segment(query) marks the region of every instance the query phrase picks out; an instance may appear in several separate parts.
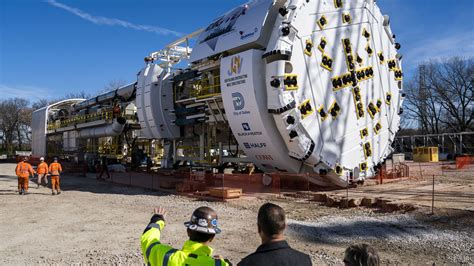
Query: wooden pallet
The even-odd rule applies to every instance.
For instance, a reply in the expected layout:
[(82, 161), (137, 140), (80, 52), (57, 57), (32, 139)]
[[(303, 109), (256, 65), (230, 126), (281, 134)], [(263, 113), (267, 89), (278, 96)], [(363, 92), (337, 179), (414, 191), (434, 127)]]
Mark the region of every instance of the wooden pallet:
[(240, 198), (242, 194), (242, 189), (238, 188), (222, 187), (218, 187), (220, 188), (211, 188), (209, 191), (211, 196), (214, 197), (218, 198), (229, 199)]

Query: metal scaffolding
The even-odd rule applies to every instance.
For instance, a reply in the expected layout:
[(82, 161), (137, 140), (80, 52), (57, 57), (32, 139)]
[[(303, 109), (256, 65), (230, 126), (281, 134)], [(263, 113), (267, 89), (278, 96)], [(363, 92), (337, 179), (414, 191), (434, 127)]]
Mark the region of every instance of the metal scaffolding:
[(414, 147), (427, 146), (438, 147), (440, 152), (441, 153), (464, 154), (462, 153), (474, 154), (474, 132), (462, 132), (460, 133), (454, 133), (432, 134), (422, 135), (400, 136), (396, 137), (394, 143), (394, 147), (396, 152), (412, 152)]

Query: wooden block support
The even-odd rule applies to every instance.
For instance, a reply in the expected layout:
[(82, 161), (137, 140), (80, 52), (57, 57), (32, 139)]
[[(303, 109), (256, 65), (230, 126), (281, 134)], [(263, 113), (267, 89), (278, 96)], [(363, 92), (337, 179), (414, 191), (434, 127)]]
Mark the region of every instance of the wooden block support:
[(211, 188), (209, 191), (211, 196), (213, 197), (227, 199), (240, 198), (240, 197), (242, 194), (242, 189), (238, 188), (222, 187), (218, 188)]

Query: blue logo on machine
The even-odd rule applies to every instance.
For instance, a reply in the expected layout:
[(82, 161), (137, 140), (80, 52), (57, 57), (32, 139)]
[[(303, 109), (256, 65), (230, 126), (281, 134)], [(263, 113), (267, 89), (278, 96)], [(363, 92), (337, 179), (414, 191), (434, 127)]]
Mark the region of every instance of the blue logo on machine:
[[(260, 131), (252, 131), (251, 127), (250, 127), (249, 123), (245, 122), (246, 123), (242, 123), (242, 127), (245, 132), (237, 132), (237, 136), (241, 136), (239, 137), (246, 136), (258, 136), (262, 135), (262, 132)], [(250, 144), (253, 144), (251, 143), (244, 143), (244, 147), (245, 145), (247, 148), (247, 144), (250, 148), (250, 146), (255, 146)], [(266, 145), (265, 143), (264, 145)]]
[(258, 28), (256, 27), (255, 26), (254, 31), (247, 33), (246, 33), (242, 31), (239, 32), (241, 36), (240, 39), (243, 40), (253, 36), (258, 32)]
[(245, 108), (245, 102), (244, 98), (242, 94), (238, 92), (234, 92), (233, 94), (232, 92), (233, 103), (234, 109), (235, 111), (239, 111)]
[(250, 131), (251, 129), (248, 123), (242, 123), (243, 130), (246, 131)]
[(266, 143), (252, 143), (244, 142), (243, 145), (246, 149), (256, 149), (263, 148), (267, 147)]
[(242, 66), (243, 62), (243, 58), (239, 56), (235, 56), (231, 58), (230, 67), (228, 71), (228, 75), (231, 76), (235, 74), (237, 74), (237, 75), (241, 73)]

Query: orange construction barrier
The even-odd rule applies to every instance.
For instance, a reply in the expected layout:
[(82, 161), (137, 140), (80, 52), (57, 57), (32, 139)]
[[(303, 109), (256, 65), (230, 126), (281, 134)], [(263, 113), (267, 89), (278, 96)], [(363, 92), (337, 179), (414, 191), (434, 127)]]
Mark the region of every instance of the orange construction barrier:
[(456, 158), (456, 169), (462, 169), (464, 168), (471, 163), (471, 157), (469, 156), (460, 156)]

